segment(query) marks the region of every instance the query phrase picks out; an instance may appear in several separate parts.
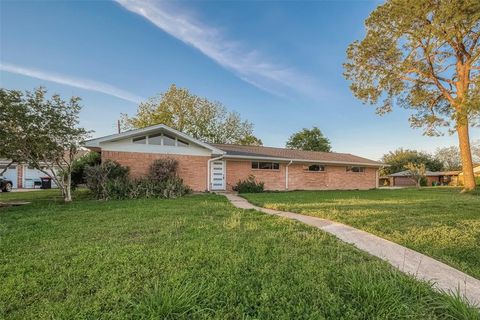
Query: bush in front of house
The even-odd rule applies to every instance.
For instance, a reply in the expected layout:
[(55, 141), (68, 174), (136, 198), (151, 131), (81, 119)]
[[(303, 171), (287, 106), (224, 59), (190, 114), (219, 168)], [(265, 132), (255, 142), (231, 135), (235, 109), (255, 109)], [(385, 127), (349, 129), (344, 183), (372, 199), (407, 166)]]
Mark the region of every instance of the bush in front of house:
[(95, 152), (88, 152), (88, 153), (74, 160), (72, 164), (71, 183), (73, 188), (75, 188), (79, 185), (86, 184), (85, 169), (86, 167), (91, 166), (99, 165), (101, 162), (101, 157), (99, 153)]
[(233, 188), (233, 190), (238, 192), (239, 193), (260, 193), (264, 191), (264, 183), (262, 182), (258, 182), (255, 177), (256, 176), (250, 175), (246, 178), (248, 179), (238, 181), (236, 185)]
[(120, 198), (122, 191), (119, 190), (125, 190), (129, 180), (129, 168), (121, 166), (119, 163), (111, 160), (107, 160), (100, 164), (92, 166), (87, 166), (84, 168), (85, 174), (85, 180), (87, 188), (91, 191), (94, 197), (98, 199)]
[(172, 159), (167, 159), (163, 160), (157, 160), (150, 166), (148, 176), (140, 179), (130, 179), (128, 167), (123, 167), (116, 162), (108, 160), (100, 165), (90, 167), (86, 170), (87, 176), (87, 186), (96, 198), (105, 200), (114, 199), (160, 198), (176, 198), (185, 195), (191, 191), (177, 174), (178, 163)]

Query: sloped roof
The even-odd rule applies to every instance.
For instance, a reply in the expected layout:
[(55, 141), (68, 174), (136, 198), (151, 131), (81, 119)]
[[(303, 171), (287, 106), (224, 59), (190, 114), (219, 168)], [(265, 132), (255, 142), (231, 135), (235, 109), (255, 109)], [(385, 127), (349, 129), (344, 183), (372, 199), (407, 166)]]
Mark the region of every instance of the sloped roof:
[(355, 164), (371, 166), (384, 166), (383, 163), (346, 153), (326, 152), (307, 151), (261, 146), (249, 146), (229, 144), (212, 144), (217, 148), (226, 152), (226, 158), (261, 158), (268, 159), (305, 161), (345, 164)]
[(185, 140), (203, 147), (210, 150), (215, 154), (222, 154), (223, 152), (212, 145), (199, 140), (192, 137), (184, 133), (162, 124), (150, 126), (144, 128), (136, 129), (131, 130), (119, 133), (88, 140), (85, 141), (85, 146), (88, 148), (99, 148), (101, 143), (106, 142), (115, 141), (131, 137), (150, 134), (158, 132), (168, 132), (181, 138)]

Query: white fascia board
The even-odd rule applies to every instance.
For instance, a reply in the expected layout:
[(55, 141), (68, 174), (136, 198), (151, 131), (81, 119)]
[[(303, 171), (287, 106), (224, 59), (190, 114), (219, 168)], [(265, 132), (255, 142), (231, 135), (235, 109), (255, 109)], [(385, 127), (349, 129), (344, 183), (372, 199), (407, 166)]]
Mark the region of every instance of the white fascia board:
[(225, 155), (224, 158), (228, 160), (228, 159), (251, 160), (263, 160), (278, 161), (291, 162), (289, 161), (304, 163), (311, 163), (328, 164), (351, 165), (359, 165), (369, 167), (382, 167), (386, 165), (380, 163), (376, 164), (357, 162), (332, 161), (311, 160), (307, 159), (300, 159), (282, 158), (263, 156), (253, 156), (231, 155)]
[(213, 154), (217, 154), (221, 155), (225, 154), (225, 152), (206, 143), (191, 137), (191, 136), (162, 124), (161, 124), (138, 129), (132, 130), (117, 134), (110, 135), (98, 138), (85, 141), (85, 147), (101, 147), (100, 143), (106, 142), (115, 141), (144, 134), (146, 135), (157, 131), (162, 130), (169, 132), (180, 137), (185, 140), (203, 147), (212, 151)]

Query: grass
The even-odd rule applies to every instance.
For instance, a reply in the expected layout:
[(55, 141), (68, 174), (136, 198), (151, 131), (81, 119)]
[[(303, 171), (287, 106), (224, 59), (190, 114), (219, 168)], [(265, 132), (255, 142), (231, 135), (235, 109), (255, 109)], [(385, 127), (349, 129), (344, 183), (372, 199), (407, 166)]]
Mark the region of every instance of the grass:
[(383, 262), (339, 241), (332, 236), (300, 223), (251, 211), (235, 209), (223, 197), (214, 195), (195, 195), (173, 200), (132, 200), (103, 202), (90, 200), (84, 192), (71, 204), (62, 204), (54, 191), (0, 194), (0, 201), (29, 200), (32, 204), (16, 207), (0, 208), (0, 318), (11, 319), (263, 319), (479, 319), (478, 311), (464, 304), (461, 299), (432, 291), (431, 285), (406, 276)]
[(320, 217), (344, 223), (375, 234), (421, 252), (444, 262), (473, 276), (480, 280), (480, 194), (461, 194), (458, 188), (426, 188), (419, 190), (411, 188), (395, 190), (341, 191), (306, 191), (252, 194), (244, 195), (248, 200), (255, 204), (269, 208), (284, 210)]

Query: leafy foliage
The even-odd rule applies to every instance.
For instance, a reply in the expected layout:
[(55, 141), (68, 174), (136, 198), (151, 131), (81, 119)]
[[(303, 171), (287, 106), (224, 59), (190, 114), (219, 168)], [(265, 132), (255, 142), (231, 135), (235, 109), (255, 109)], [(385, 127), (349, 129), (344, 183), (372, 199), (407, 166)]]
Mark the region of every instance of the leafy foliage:
[(129, 179), (129, 167), (124, 167), (114, 161), (108, 160), (99, 165), (85, 168), (86, 176), (87, 186), (91, 191), (95, 198), (107, 200), (118, 199), (155, 198), (176, 198), (184, 195), (190, 192), (190, 189), (184, 184), (182, 179), (178, 177), (177, 172), (178, 163), (172, 159), (166, 159), (162, 160), (156, 160), (149, 169), (149, 176), (137, 179)]
[(85, 178), (87, 187), (97, 199), (106, 199), (110, 198), (112, 191), (116, 194), (119, 189), (129, 181), (129, 168), (121, 166), (118, 162), (107, 160), (98, 165), (90, 166), (85, 167)]
[(425, 1), (409, 0), (388, 0), (373, 11), (365, 23), (367, 31), (364, 40), (352, 42), (347, 51), (348, 60), (344, 65), (346, 78), (351, 81), (351, 89), (355, 96), (365, 102), (378, 105), (377, 112), (383, 114), (390, 112), (395, 104), (415, 112), (409, 119), (411, 126), (415, 128), (423, 128), (426, 135), (441, 135), (445, 128), (457, 130), (459, 138), (464, 172), (467, 180), (466, 189), (474, 189), (472, 162), (468, 130), (470, 125), (479, 124), (480, 115), (480, 2), (476, 0), (429, 0)]
[(164, 181), (173, 178), (177, 176), (178, 165), (178, 161), (174, 159), (170, 158), (164, 159), (158, 159), (153, 162), (149, 169), (149, 178), (156, 181)]
[(66, 101), (56, 94), (52, 95), (50, 99), (46, 98), (46, 90), (41, 87), (32, 92), (24, 92), (0, 88), (0, 142), (0, 157), (26, 162), (30, 165), (52, 178), (62, 191), (65, 201), (71, 201), (71, 180), (72, 164), (83, 142), (87, 138), (89, 133), (83, 128), (79, 127), (79, 113), (81, 109), (79, 97), (73, 97)]
[[(426, 186), (426, 178), (425, 180), (426, 174), (426, 169), (425, 164), (421, 163), (408, 163), (407, 162), (406, 167), (409, 173), (409, 177), (414, 181), (418, 189), (421, 186)], [(422, 182), (423, 179), (423, 184)]]
[(259, 193), (264, 191), (264, 183), (262, 182), (257, 182), (257, 181), (254, 175), (249, 175), (245, 180), (241, 180), (237, 182), (237, 183), (233, 188), (233, 190), (238, 192), (241, 193)]
[(385, 154), (382, 158), (382, 162), (388, 164), (389, 166), (382, 169), (381, 175), (387, 175), (398, 172), (403, 171), (408, 169), (406, 165), (410, 163), (417, 164), (424, 164), (427, 170), (432, 171), (439, 171), (443, 170), (443, 162), (433, 157), (429, 154), (424, 152), (400, 148)]
[(89, 152), (74, 160), (72, 164), (72, 182), (71, 180), (72, 187), (76, 187), (81, 184), (86, 184), (85, 173), (85, 168), (88, 166), (92, 166), (99, 165), (101, 161), (101, 157), (99, 153), (95, 152)]
[(290, 137), (285, 146), (290, 149), (295, 149), (311, 151), (316, 151), (331, 152), (331, 147), (329, 139), (326, 138), (318, 127), (314, 127), (311, 129), (303, 128), (302, 130), (290, 136)]
[(136, 116), (131, 117), (125, 114), (122, 115), (122, 125), (124, 129), (139, 128), (157, 124), (163, 124), (190, 135), (195, 138), (211, 143), (225, 143), (261, 145), (262, 141), (253, 135), (253, 123), (241, 119), (239, 114), (235, 112), (229, 112), (224, 105), (218, 102), (212, 102), (205, 98), (199, 97), (191, 93), (186, 88), (178, 88), (173, 84), (168, 91), (141, 103), (138, 107)]

